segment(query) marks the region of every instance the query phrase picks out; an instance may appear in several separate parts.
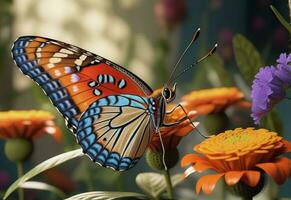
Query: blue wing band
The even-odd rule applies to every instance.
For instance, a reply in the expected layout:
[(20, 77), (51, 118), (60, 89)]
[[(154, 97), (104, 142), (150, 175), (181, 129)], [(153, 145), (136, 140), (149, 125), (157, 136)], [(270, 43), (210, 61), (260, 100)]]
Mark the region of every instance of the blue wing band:
[[(12, 48), (12, 55), (17, 65), (24, 74), (28, 76), (35, 81), (41, 86), (44, 91), (50, 98), (52, 102), (64, 117), (67, 121), (69, 125), (77, 126), (77, 120), (73, 117), (80, 113), (79, 109), (73, 102), (67, 90), (63, 87), (61, 85), (58, 80), (55, 80), (39, 65), (36, 56), (34, 60), (29, 60), (25, 52), (28, 45), (31, 41), (35, 39), (35, 37), (25, 36), (26, 37), (21, 37), (17, 40), (15, 42)], [(43, 46), (47, 43), (43, 42), (38, 46)], [(32, 48), (38, 48), (37, 46)]]
[[(94, 123), (98, 122), (98, 118), (102, 112), (102, 107), (107, 106), (114, 106), (119, 107), (128, 106), (137, 108), (142, 109), (146, 109), (143, 104), (148, 100), (139, 96), (131, 95), (112, 95), (100, 99), (90, 105), (86, 112), (84, 112), (79, 122), (78, 127), (76, 134), (77, 140), (81, 146), (85, 154), (87, 154), (90, 158), (92, 160), (102, 166), (111, 168), (115, 170), (122, 171), (127, 170), (132, 167), (137, 163), (140, 158), (123, 157), (117, 152), (112, 152), (110, 151), (98, 141), (98, 139), (94, 131)], [(121, 128), (115, 129), (114, 134), (122, 134), (123, 129)], [(110, 126), (109, 123), (108, 121), (108, 126)]]

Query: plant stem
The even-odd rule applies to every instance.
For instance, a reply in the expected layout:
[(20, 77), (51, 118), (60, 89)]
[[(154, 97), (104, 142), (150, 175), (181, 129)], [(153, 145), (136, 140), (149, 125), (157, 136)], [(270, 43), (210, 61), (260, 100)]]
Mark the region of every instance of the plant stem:
[(225, 183), (222, 183), (221, 186), (221, 200), (227, 199), (226, 198), (226, 187)]
[(174, 194), (173, 193), (173, 188), (172, 184), (169, 170), (165, 170), (164, 173), (165, 178), (167, 187), (167, 191), (168, 193), (169, 199), (173, 199)]
[[(22, 177), (23, 175), (23, 163), (21, 162), (17, 162), (17, 170), (18, 178)], [(18, 190), (18, 192), (19, 200), (24, 200), (24, 193), (23, 188), (19, 187)]]

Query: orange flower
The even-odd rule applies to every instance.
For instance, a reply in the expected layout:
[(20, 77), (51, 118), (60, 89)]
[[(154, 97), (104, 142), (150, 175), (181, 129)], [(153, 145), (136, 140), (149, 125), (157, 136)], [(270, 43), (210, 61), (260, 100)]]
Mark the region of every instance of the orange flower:
[[(175, 148), (179, 144), (180, 140), (194, 129), (194, 128), (190, 121), (186, 119), (181, 123), (174, 126), (168, 127), (161, 127), (161, 129), (160, 129), (163, 142), (165, 149), (171, 149)], [(179, 108), (172, 113), (167, 115), (165, 115), (165, 122), (168, 123), (173, 123), (178, 121), (184, 117), (185, 117), (185, 115), (183, 111)], [(161, 144), (160, 140), (159, 135), (155, 134), (149, 146), (151, 149), (157, 151), (161, 151)], [(195, 119), (197, 116), (197, 112), (193, 110), (189, 112), (188, 111), (188, 115), (191, 120)], [(168, 111), (172, 110), (175, 106), (174, 104), (168, 104), (166, 110)], [(198, 126), (199, 122), (193, 122), (195, 126)]]
[(202, 188), (205, 194), (211, 194), (218, 180), (223, 176), (227, 185), (232, 186), (242, 181), (242, 182), (251, 187), (255, 187), (259, 183), (262, 173), (266, 173), (273, 178), (277, 184), (281, 184), (285, 182), (288, 177), (291, 177), (291, 160), (285, 157), (278, 157), (284, 153), (291, 152), (291, 142), (285, 140), (274, 132), (271, 132), (265, 129), (254, 130), (254, 128), (238, 128), (234, 130), (229, 130), (216, 136), (210, 138), (195, 146), (194, 150), (203, 155), (189, 154), (182, 159), (181, 164), (184, 167), (190, 164), (191, 166), (185, 171), (185, 175), (187, 176), (195, 172), (202, 172), (209, 169), (214, 170), (216, 174), (202, 176), (198, 181), (196, 185), (196, 191), (198, 194)]
[(228, 87), (230, 88), (216, 88), (194, 91), (182, 97), (182, 101), (181, 103), (186, 110), (196, 110), (198, 115), (204, 115), (221, 111), (225, 109), (229, 106), (235, 104), (242, 107), (250, 107), (250, 103), (243, 101), (242, 100), (244, 96), (244, 95), (239, 89), (232, 87)]
[(30, 140), (43, 136), (46, 133), (51, 134), (59, 142), (61, 138), (61, 132), (59, 128), (55, 125), (54, 121), (54, 116), (48, 112), (44, 111), (32, 110), (25, 110), (21, 111), (12, 111), (0, 112), (0, 139), (22, 138)]

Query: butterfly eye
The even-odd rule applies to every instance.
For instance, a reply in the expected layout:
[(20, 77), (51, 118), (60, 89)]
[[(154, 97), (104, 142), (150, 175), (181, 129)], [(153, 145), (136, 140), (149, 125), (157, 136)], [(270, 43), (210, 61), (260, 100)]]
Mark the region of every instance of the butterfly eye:
[(170, 97), (171, 99), (171, 90), (167, 88), (164, 88), (163, 91), (162, 96), (163, 94), (163, 96), (167, 101)]

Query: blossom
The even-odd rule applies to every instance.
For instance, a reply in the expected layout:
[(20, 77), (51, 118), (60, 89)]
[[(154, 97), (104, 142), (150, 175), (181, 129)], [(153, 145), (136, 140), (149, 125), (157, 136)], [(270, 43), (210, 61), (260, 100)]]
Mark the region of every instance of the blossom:
[(253, 188), (257, 186), (263, 173), (265, 173), (272, 177), (277, 184), (283, 184), (291, 174), (291, 160), (286, 157), (282, 157), (281, 155), (288, 152), (291, 152), (291, 142), (285, 140), (274, 132), (271, 132), (265, 129), (260, 129), (256, 130), (253, 128), (238, 128), (233, 130), (229, 130), (205, 140), (194, 147), (195, 151), (202, 155), (199, 155), (195, 153), (184, 156), (181, 162), (182, 167), (192, 165), (185, 171), (185, 175), (187, 176), (195, 172), (202, 172), (209, 169), (215, 171), (215, 174), (204, 175), (197, 181), (196, 188), (196, 192), (199, 193), (202, 189), (205, 194), (211, 194), (218, 180), (224, 176), (225, 181), (228, 186), (233, 186), (240, 182), (241, 182)]
[(291, 54), (287, 55), (286, 53), (282, 53), (277, 60), (277, 71), (275, 73), (278, 78), (283, 82), (285, 87), (289, 87), (291, 84)]
[(204, 115), (212, 113), (216, 113), (226, 109), (227, 108), (232, 105), (247, 106), (248, 108), (248, 103), (244, 101), (243, 100), (244, 95), (238, 88), (230, 87), (221, 87), (223, 88), (202, 89), (204, 90), (193, 91), (190, 93), (182, 97), (182, 100), (181, 105), (188, 110), (196, 110), (198, 115)]
[(61, 137), (61, 133), (59, 128), (55, 125), (54, 121), (54, 116), (48, 112), (39, 110), (29, 110), (15, 111), (11, 110), (13, 111), (0, 112), (0, 139), (6, 139), (21, 138), (30, 140), (41, 137), (46, 133), (50, 134), (54, 137), (56, 141), (60, 141)]
[(276, 67), (272, 66), (267, 66), (260, 69), (256, 75), (252, 85), (252, 92), (251, 96), (253, 101), (252, 104), (252, 113), (251, 115), (254, 120), (256, 124), (259, 124), (261, 118), (267, 114), (273, 107), (277, 103), (281, 100), (286, 96), (285, 92), (286, 88), (291, 87), (291, 65), (289, 64), (291, 60), (291, 54), (287, 55), (282, 53), (277, 61), (278, 63)]
[[(205, 115), (222, 111), (231, 105), (237, 105), (245, 107), (249, 107), (249, 103), (242, 100), (244, 96), (240, 90), (236, 88), (231, 87), (229, 88), (220, 88), (208, 89), (193, 91), (186, 95), (181, 98), (181, 104), (188, 115), (189, 119), (193, 120), (201, 115)], [(162, 136), (163, 142), (168, 149), (176, 147), (179, 143), (181, 139), (187, 135), (195, 128), (189, 120), (184, 120), (183, 122), (174, 126), (168, 127), (161, 127), (160, 131)], [(171, 123), (176, 122), (186, 116), (182, 109), (178, 107), (173, 113), (165, 115), (165, 123)], [(149, 146), (152, 149), (157, 150), (161, 150), (161, 144), (160, 139), (158, 135), (154, 135), (153, 139)], [(169, 104), (166, 108), (167, 113), (177, 105), (173, 104)], [(193, 122), (195, 126), (198, 126), (199, 122)], [(160, 90), (156, 90), (153, 94), (157, 94)]]

